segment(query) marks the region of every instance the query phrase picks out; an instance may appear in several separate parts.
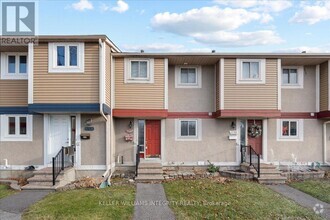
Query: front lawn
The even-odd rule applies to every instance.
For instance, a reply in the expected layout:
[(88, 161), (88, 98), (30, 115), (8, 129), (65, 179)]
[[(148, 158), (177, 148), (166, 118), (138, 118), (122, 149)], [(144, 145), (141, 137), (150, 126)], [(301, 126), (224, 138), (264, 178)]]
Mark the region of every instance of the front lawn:
[(293, 182), (289, 185), (312, 196), (320, 200), (325, 202), (330, 203), (330, 179), (322, 179), (320, 180), (308, 180), (297, 182)]
[(105, 189), (80, 189), (61, 192), (51, 193), (42, 200), (30, 207), (23, 215), (23, 219), (80, 219), (131, 219), (133, 215), (134, 208), (135, 190), (135, 186), (124, 185), (126, 186), (112, 186)]
[(176, 215), (177, 219), (320, 219), (313, 212), (301, 207), (292, 201), (285, 198), (269, 189), (265, 186), (252, 182), (233, 180), (231, 182), (221, 183), (215, 180), (206, 179), (200, 180), (181, 180), (164, 183), (165, 192), (170, 206)]
[(0, 199), (8, 196), (15, 193), (15, 191), (11, 189), (9, 185), (4, 184), (0, 184)]

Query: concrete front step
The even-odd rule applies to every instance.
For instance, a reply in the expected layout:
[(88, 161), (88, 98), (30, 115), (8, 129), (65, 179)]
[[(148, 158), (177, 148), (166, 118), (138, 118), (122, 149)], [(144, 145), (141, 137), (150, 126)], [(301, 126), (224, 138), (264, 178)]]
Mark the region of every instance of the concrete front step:
[(287, 179), (288, 178), (278, 175), (269, 175), (265, 176), (262, 176), (258, 178), (257, 179), (259, 183), (264, 184), (284, 184)]
[(138, 175), (143, 174), (148, 174), (157, 175), (161, 175), (163, 174), (163, 170), (159, 168), (155, 169), (157, 168), (138, 168)]
[(138, 175), (135, 179), (136, 182), (146, 182), (159, 181), (163, 181), (164, 179), (163, 175)]
[(27, 184), (29, 185), (22, 186), (21, 189), (24, 190), (53, 190), (55, 191), (57, 187), (56, 185), (54, 186), (37, 185), (35, 184)]
[[(51, 175), (46, 175), (38, 176), (39, 175), (32, 177), (28, 179), (29, 185), (30, 183), (36, 185), (49, 186), (53, 186), (53, 179)], [(55, 183), (59, 183), (61, 179), (61, 178), (62, 177), (58, 176), (55, 181)]]
[(141, 163), (138, 165), (138, 168), (155, 169), (162, 169), (162, 164), (160, 163)]

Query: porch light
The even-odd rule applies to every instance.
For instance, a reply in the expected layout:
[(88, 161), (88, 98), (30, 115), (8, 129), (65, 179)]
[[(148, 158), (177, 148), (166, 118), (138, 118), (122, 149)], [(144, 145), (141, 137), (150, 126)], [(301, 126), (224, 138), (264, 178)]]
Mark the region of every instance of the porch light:
[(232, 121), (231, 126), (232, 129), (235, 129), (236, 127), (236, 125), (234, 121)]
[(85, 122), (85, 126), (90, 126), (92, 123), (92, 119), (87, 119)]
[(132, 122), (133, 121), (130, 121), (128, 127), (129, 125), (130, 130), (131, 129), (133, 125)]

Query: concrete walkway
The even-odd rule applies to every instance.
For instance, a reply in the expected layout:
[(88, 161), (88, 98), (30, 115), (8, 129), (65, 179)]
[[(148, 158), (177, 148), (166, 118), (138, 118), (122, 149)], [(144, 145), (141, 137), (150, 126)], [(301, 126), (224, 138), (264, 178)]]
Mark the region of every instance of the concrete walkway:
[(147, 184), (137, 183), (137, 189), (135, 201), (134, 214), (134, 220), (151, 220), (155, 219), (160, 220), (171, 220), (176, 219), (171, 209), (169, 208), (167, 199), (166, 198), (163, 186), (160, 184)]
[(0, 220), (17, 220), (21, 219), (21, 216), (24, 210), (28, 208), (30, 206), (43, 198), (52, 191), (42, 190), (44, 191), (27, 190), (29, 191), (22, 191), (7, 197), (0, 199)]
[(321, 201), (305, 193), (291, 187), (283, 184), (284, 185), (268, 185), (269, 188), (278, 193), (294, 201), (300, 205), (313, 211), (326, 219), (330, 219), (330, 204)]

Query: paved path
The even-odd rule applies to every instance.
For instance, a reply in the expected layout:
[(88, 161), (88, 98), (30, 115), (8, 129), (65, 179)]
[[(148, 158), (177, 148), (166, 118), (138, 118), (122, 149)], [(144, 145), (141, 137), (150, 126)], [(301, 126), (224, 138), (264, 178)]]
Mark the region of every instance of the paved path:
[(166, 198), (163, 186), (160, 184), (147, 184), (137, 183), (137, 189), (135, 201), (134, 216), (134, 220), (151, 220), (155, 219), (160, 220), (174, 220), (175, 217), (172, 211), (167, 204), (168, 202)]
[(17, 220), (21, 219), (21, 215), (26, 208), (40, 200), (52, 191), (42, 190), (44, 191), (31, 190), (27, 190), (29, 191), (22, 191), (7, 197), (0, 199), (0, 220)]
[[(294, 201), (302, 206), (307, 208), (313, 210), (315, 206), (316, 211), (319, 211), (321, 216), (327, 219), (330, 219), (330, 204), (321, 201), (303, 192), (284, 184), (280, 185), (269, 185), (268, 187), (270, 188), (276, 192)], [(324, 207), (323, 208), (323, 209), (320, 208)], [(315, 205), (318, 204), (320, 205)]]

